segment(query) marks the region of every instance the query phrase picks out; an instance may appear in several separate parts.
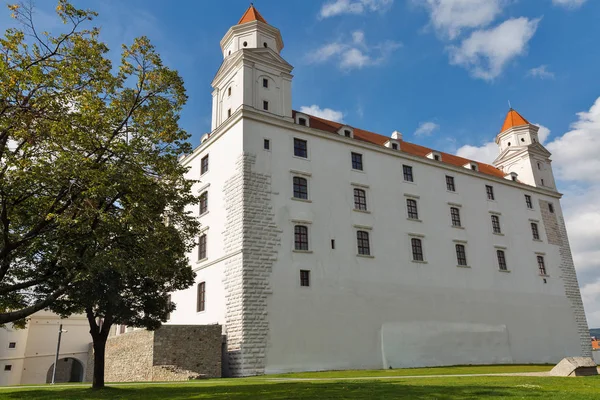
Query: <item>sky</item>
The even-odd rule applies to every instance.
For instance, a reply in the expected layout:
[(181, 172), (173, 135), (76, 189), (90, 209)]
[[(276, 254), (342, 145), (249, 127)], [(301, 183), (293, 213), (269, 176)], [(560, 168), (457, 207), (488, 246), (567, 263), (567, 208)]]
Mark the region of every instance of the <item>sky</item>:
[[(386, 135), (396, 130), (403, 132), (405, 140), (491, 164), (499, 152), (494, 142), (510, 104), (530, 121), (541, 126), (540, 137), (552, 155), (553, 167), (559, 191), (564, 194), (562, 204), (583, 298), (590, 327), (600, 328), (600, 78), (600, 54), (598, 50), (600, 1), (589, 0), (257, 0), (253, 3), (268, 23), (280, 29), (285, 46), (281, 54), (293, 67), (293, 108)], [(135, 37), (144, 35), (149, 37), (167, 65), (178, 70), (184, 80), (189, 99), (181, 117), (181, 126), (191, 134), (192, 145), (197, 146), (203, 134), (210, 131), (211, 107), (211, 82), (222, 61), (219, 42), (230, 26), (235, 25), (250, 4), (244, 0), (170, 0), (73, 0), (76, 6), (93, 9), (101, 14), (91, 23), (102, 28), (101, 37), (112, 50), (111, 57), (117, 62), (121, 44), (130, 44)], [(37, 0), (36, 20), (46, 31), (60, 28), (53, 14), (56, 0)], [(7, 10), (0, 14), (1, 31), (14, 24)]]

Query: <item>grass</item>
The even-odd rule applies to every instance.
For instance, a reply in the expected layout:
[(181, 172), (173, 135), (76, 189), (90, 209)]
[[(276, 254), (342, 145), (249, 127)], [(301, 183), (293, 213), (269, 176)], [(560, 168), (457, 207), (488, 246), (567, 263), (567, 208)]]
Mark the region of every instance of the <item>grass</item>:
[[(495, 366), (491, 367), (468, 367), (434, 368), (384, 371), (348, 371), (317, 373), (287, 374), (286, 378), (342, 378), (373, 377), (372, 380), (316, 381), (281, 381), (271, 380), (272, 376), (253, 378), (212, 380), (177, 383), (128, 385), (113, 387), (100, 391), (94, 391), (84, 386), (8, 389), (0, 389), (0, 399), (117, 399), (222, 399), (233, 400), (250, 399), (273, 400), (322, 399), (422, 399), (459, 400), (484, 398), (493, 399), (537, 399), (541, 400), (564, 399), (600, 399), (600, 377), (570, 378), (499, 376), (488, 376), (402, 378), (401, 376), (468, 373), (472, 374), (502, 372), (524, 372), (542, 368), (547, 371), (548, 366)], [(377, 376), (391, 376), (389, 372), (394, 372), (397, 379), (377, 379)]]

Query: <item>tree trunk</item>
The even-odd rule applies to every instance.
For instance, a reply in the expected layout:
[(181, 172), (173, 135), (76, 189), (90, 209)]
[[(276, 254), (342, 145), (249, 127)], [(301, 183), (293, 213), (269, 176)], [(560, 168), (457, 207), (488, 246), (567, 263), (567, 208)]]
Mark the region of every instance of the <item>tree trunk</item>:
[(105, 372), (105, 352), (106, 342), (107, 338), (101, 338), (101, 332), (96, 336), (98, 337), (93, 338), (94, 360), (93, 380), (92, 387), (94, 389), (99, 389), (104, 388), (105, 384), (104, 380)]

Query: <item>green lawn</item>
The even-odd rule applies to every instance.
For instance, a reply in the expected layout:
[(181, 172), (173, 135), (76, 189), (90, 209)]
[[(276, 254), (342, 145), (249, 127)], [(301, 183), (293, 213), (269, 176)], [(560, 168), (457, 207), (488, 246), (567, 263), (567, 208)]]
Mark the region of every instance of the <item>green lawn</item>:
[[(284, 377), (333, 378), (374, 377), (371, 380), (317, 381), (279, 382), (272, 380), (273, 376), (253, 378), (212, 380), (170, 384), (151, 384), (111, 387), (101, 391), (95, 391), (83, 386), (11, 389), (0, 389), (0, 399), (156, 399), (226, 399), (230, 400), (253, 399), (269, 400), (324, 399), (436, 399), (444, 400), (489, 398), (494, 399), (537, 399), (541, 400), (562, 399), (600, 399), (600, 377), (574, 378), (527, 377), (447, 377), (401, 378), (401, 376), (442, 374), (512, 372), (524, 372), (533, 370), (547, 370), (548, 366), (497, 366), (493, 367), (462, 367), (380, 371), (352, 371), (303, 374), (289, 374)], [(377, 379), (376, 375), (390, 377), (392, 372), (398, 379)]]

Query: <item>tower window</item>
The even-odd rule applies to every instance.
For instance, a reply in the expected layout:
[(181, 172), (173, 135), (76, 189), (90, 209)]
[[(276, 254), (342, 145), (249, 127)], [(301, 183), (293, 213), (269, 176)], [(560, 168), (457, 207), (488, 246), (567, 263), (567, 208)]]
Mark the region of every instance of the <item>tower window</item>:
[(413, 199), (407, 199), (407, 206), (408, 218), (417, 220), (418, 216), (417, 201)]
[(511, 142), (509, 142), (506, 144), (510, 147), (511, 146)]
[(209, 156), (207, 155), (201, 159), (201, 175), (202, 175), (207, 172), (208, 172), (209, 166)]
[(362, 171), (363, 167), (362, 154), (353, 152), (351, 154), (352, 169)]
[(12, 365), (10, 364), (5, 364), (4, 367), (4, 371), (11, 371), (12, 369)]
[(537, 166), (538, 170), (541, 170), (541, 165), (538, 161), (537, 163)]
[(331, 249), (335, 249), (335, 239), (331, 239)]
[(544, 186), (544, 180), (542, 177), (541, 181), (541, 185)]
[(412, 253), (413, 257), (413, 261), (424, 261), (422, 243), (421, 239), (416, 238), (412, 238), (411, 241)]
[(461, 244), (456, 244), (455, 247), (456, 248), (457, 264), (460, 266), (468, 266), (466, 256), (465, 246)]
[(365, 190), (356, 188), (354, 190), (354, 207), (356, 210), (367, 211), (366, 194)]
[(8, 348), (11, 349), (15, 349), (16, 347), (16, 342), (9, 342), (9, 344)]
[(369, 233), (365, 231), (357, 231), (357, 240), (358, 254), (361, 255), (370, 255)]
[(263, 101), (263, 109), (267, 111), (269, 110), (269, 102), (267, 101)]
[(548, 203), (548, 208), (550, 213), (554, 213), (554, 208), (552, 203)]
[(296, 176), (296, 177), (293, 178), (293, 197), (297, 199), (304, 199), (304, 200), (308, 199), (307, 180), (306, 178)]
[(232, 92), (232, 88), (230, 86), (228, 89), (228, 96), (231, 96)]
[(503, 250), (497, 250), (497, 256), (499, 269), (503, 271), (507, 271), (507, 266), (506, 261), (505, 254)]
[(309, 251), (308, 236), (308, 227), (301, 225), (297, 225), (294, 227), (295, 239), (295, 250), (305, 251)]
[(310, 271), (308, 270), (300, 270), (300, 285), (303, 287), (309, 287), (310, 285)]
[(263, 148), (266, 150), (270, 150), (270, 140), (268, 139), (264, 139), (263, 142)]
[(491, 217), (493, 232), (495, 234), (501, 234), (501, 229), (499, 217), (496, 215), (492, 215)]
[(525, 142), (525, 139), (523, 138), (521, 138), (521, 142)]
[(404, 165), (403, 166), (403, 176), (405, 181), (410, 182), (414, 182), (413, 170), (412, 166)]
[(540, 240), (539, 232), (538, 227), (539, 226), (535, 223), (531, 223), (531, 227), (533, 239), (536, 240)]
[(205, 311), (205, 299), (206, 301), (205, 294), (205, 282), (202, 282), (197, 285), (197, 312), (200, 312)]
[(544, 257), (538, 255), (537, 258), (539, 273), (544, 276), (548, 274), (547, 273), (545, 265)]
[(244, 48), (245, 46), (246, 48), (248, 44), (245, 40), (243, 43)]
[(269, 86), (269, 82), (267, 78), (263, 78), (263, 80), (262, 84), (264, 88), (268, 88)]
[(268, 46), (266, 42), (264, 42), (263, 45), (266, 49)]
[(227, 113), (227, 117), (230, 118), (231, 117), (231, 113), (232, 113), (231, 109), (232, 108), (228, 109)]
[(228, 53), (228, 55), (231, 55), (231, 50), (229, 50)]

